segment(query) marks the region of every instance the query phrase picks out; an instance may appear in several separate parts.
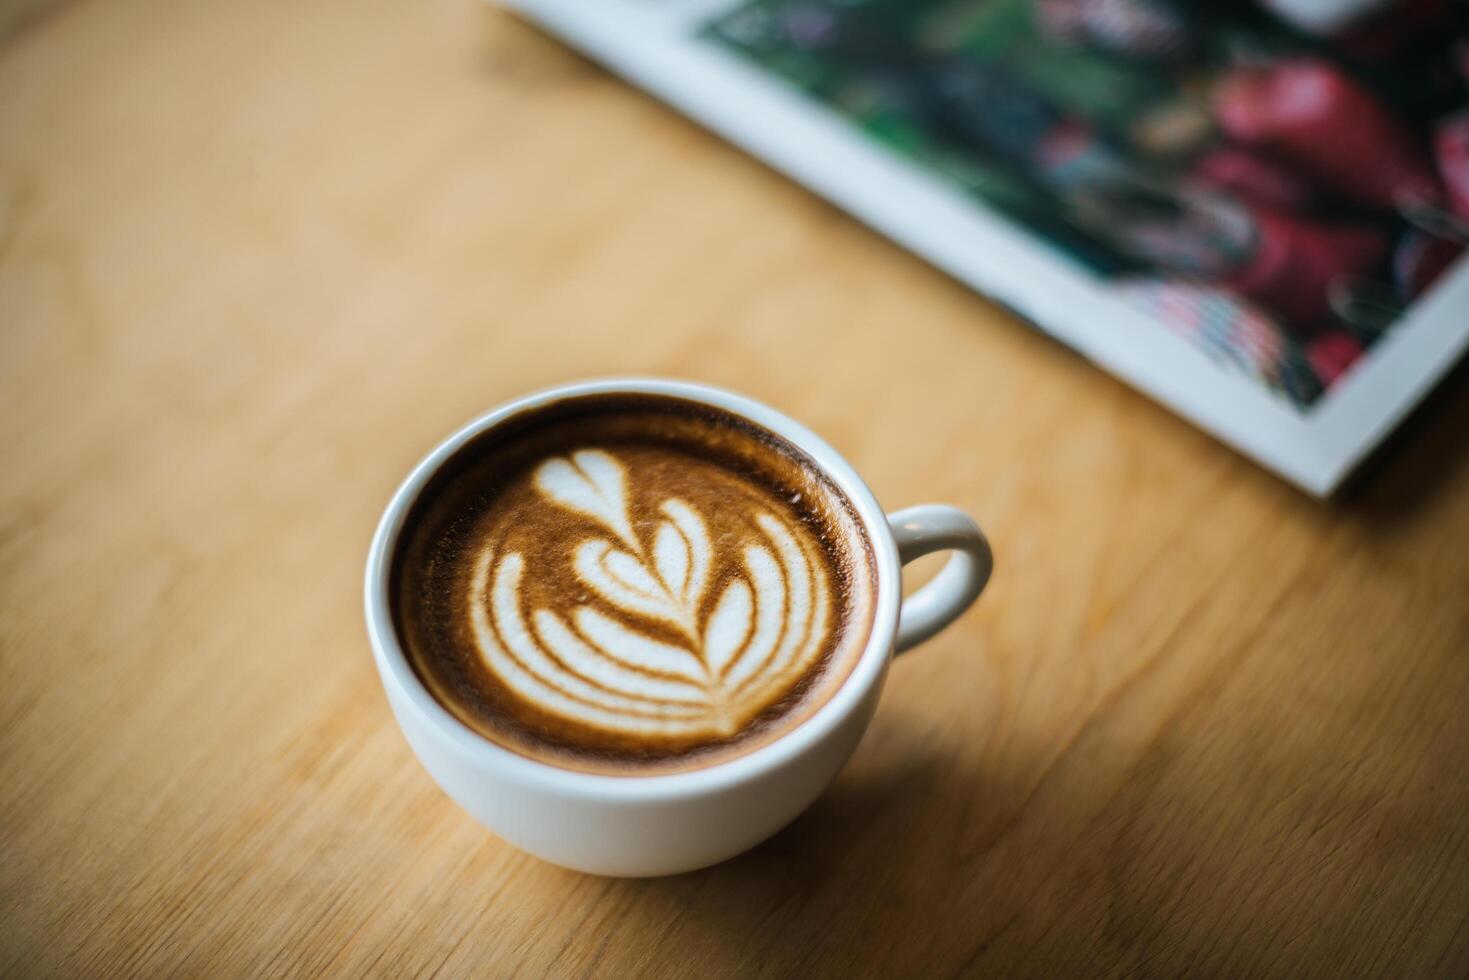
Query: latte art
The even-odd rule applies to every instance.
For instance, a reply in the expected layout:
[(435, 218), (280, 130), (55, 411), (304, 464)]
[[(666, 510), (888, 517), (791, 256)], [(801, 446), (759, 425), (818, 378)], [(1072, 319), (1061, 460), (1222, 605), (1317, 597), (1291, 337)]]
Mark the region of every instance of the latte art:
[(744, 421), (672, 397), (599, 396), (557, 404), (477, 441), (439, 471), (406, 518), (394, 568), (394, 616), (408, 661), (433, 696), (467, 726), (506, 749), (558, 766), (611, 774), (650, 774), (707, 765), (766, 745), (809, 717), (839, 687), (867, 642), (874, 599), (872, 560), (860, 525), (842, 496), (794, 450)]
[[(552, 714), (612, 732), (683, 736), (732, 734), (798, 678), (821, 652), (831, 609), (825, 572), (803, 548), (792, 528), (768, 511), (751, 515), (759, 534), (720, 545), (737, 550), (743, 565), (707, 610), (705, 602), (715, 550), (703, 517), (687, 502), (671, 496), (658, 505), (663, 518), (646, 543), (633, 531), (627, 500), (629, 473), (612, 454), (598, 450), (584, 450), (546, 461), (535, 471), (535, 486), (550, 503), (592, 518), (612, 537), (580, 540), (562, 566), (542, 573), (572, 573), (597, 601), (576, 606), (567, 619), (544, 607), (524, 617), (520, 585), (527, 568), (523, 554), (484, 551), (477, 560), (470, 588), (473, 629), (478, 648), (491, 670), (523, 699)], [(681, 642), (669, 643), (645, 629), (650, 621), (677, 633)]]

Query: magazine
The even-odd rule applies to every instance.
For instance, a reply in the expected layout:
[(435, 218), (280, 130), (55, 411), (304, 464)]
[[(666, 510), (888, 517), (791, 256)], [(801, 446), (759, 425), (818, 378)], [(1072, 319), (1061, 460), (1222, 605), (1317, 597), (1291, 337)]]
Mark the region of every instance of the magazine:
[(1135, 387), (1314, 494), (1329, 495), (1455, 363), (1469, 342), (1469, 26), (1469, 8), (1452, 0), (1258, 0), (1228, 4), (1163, 0), (509, 0), (509, 5), (926, 259), (1008, 307)]

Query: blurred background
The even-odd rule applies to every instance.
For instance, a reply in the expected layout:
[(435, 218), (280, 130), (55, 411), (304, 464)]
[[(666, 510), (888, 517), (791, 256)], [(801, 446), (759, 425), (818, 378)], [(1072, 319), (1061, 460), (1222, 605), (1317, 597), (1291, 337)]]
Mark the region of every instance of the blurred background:
[[(1469, 506), (1469, 388), (1452, 378), (1387, 462), (1343, 502), (1313, 501), (992, 304), (513, 16), (464, 0), (60, 0), (5, 7), (0, 50), (0, 925), (0, 976), (546, 975), (1463, 976), (1469, 973), (1469, 711)], [(833, 790), (767, 846), (707, 872), (661, 881), (594, 880), (534, 862), (488, 835), (434, 788), (402, 740), (380, 691), (362, 624), (361, 576), (372, 527), (402, 476), (442, 436), (480, 411), (542, 385), (616, 372), (680, 375), (737, 389), (803, 420), (848, 457), (888, 508), (944, 500), (975, 515), (995, 543), (997, 576), (974, 612), (893, 669), (875, 724)], [(1352, 210), (1374, 236), (1377, 284), (1410, 228), (1399, 212)], [(1121, 55), (1116, 77), (1169, 103), (1169, 68)], [(729, 21), (730, 44), (768, 43)], [(1083, 20), (1074, 57), (1095, 47)]]
[(1268, 0), (1227, 4), (1176, 0), (751, 0), (710, 19), (704, 33), (853, 118), (867, 134), (941, 176), (1053, 248), (1063, 260), (1109, 282), (1149, 316), (1306, 410), (1454, 263), (1469, 237), (1469, 9), (1451, 0)]

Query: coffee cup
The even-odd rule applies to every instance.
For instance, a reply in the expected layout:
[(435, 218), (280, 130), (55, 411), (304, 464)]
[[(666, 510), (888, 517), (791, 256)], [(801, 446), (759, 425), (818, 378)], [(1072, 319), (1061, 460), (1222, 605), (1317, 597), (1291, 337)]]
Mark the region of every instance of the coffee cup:
[[(559, 865), (595, 874), (642, 877), (679, 873), (715, 864), (752, 847), (794, 819), (829, 785), (855, 749), (875, 710), (891, 659), (944, 629), (976, 600), (992, 572), (992, 553), (980, 529), (961, 511), (942, 505), (918, 505), (886, 515), (854, 469), (831, 447), (803, 425), (752, 399), (706, 385), (670, 380), (630, 378), (599, 380), (559, 386), (509, 402), (471, 421), (434, 448), (411, 472), (394, 494), (380, 521), (370, 548), (365, 581), (365, 613), (371, 645), (391, 709), (414, 753), (443, 791), (492, 832), (530, 854)], [(407, 653), (394, 611), (394, 577), (409, 517), (437, 476), (471, 447), (554, 406), (623, 397), (672, 400), (732, 418), (788, 448), (842, 497), (870, 558), (864, 637), (841, 681), (798, 723), (767, 743), (706, 765), (647, 775), (582, 771), (513, 751), (476, 730), (437, 698)], [(901, 566), (938, 550), (952, 553), (935, 578), (905, 598), (902, 593)]]

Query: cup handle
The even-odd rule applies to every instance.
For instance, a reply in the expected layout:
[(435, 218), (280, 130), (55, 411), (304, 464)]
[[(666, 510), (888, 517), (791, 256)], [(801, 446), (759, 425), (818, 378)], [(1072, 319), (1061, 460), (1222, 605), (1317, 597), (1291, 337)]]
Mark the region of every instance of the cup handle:
[(966, 610), (982, 592), (993, 570), (993, 555), (987, 539), (974, 521), (961, 511), (949, 506), (928, 504), (907, 508), (888, 515), (888, 520), (897, 548), (900, 563), (904, 565), (922, 556), (938, 551), (953, 551), (952, 555), (937, 576), (902, 601), (894, 654), (900, 654), (940, 632)]

